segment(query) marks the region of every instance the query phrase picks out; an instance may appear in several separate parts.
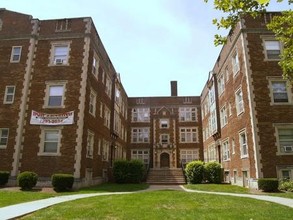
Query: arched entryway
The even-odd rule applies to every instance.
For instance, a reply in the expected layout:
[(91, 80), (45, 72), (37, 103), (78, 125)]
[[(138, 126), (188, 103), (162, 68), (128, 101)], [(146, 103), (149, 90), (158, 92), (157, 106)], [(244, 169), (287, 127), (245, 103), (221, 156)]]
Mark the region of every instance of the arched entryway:
[(165, 152), (161, 154), (160, 157), (160, 167), (163, 168), (169, 168), (170, 166), (170, 157), (168, 153)]

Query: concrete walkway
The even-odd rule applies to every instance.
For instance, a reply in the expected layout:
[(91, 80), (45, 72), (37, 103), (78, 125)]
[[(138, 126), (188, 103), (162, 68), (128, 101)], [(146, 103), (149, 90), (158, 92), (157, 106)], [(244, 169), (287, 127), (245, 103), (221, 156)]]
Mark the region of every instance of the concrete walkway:
[(74, 195), (60, 196), (34, 201), (8, 206), (0, 208), (0, 220), (4, 220), (11, 219), (26, 215), (35, 211), (49, 207), (53, 205), (69, 201), (85, 198), (108, 195), (118, 195), (136, 193), (149, 191), (162, 190), (177, 190), (189, 192), (194, 193), (200, 193), (220, 195), (230, 196), (243, 197), (255, 199), (272, 202), (287, 206), (293, 208), (293, 199), (284, 198), (271, 196), (262, 195), (242, 194), (230, 193), (216, 192), (212, 192), (193, 190), (187, 189), (182, 186), (176, 185), (150, 185), (149, 189), (139, 191), (131, 192), (124, 192), (102, 193), (78, 194)]

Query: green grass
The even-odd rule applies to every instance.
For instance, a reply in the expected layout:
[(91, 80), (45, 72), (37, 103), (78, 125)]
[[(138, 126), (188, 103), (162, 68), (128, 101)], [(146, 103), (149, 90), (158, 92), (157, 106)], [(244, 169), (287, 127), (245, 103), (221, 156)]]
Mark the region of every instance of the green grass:
[(237, 193), (242, 193), (246, 194), (249, 193), (249, 189), (240, 186), (225, 184), (190, 184), (183, 186), (188, 189), (204, 191), (216, 192), (220, 192)]
[(5, 191), (1, 190), (0, 193), (0, 207), (21, 203), (37, 200), (43, 199), (56, 196), (68, 195), (73, 194), (93, 193), (114, 192), (129, 192), (134, 191), (143, 190), (149, 187), (149, 185), (147, 184), (110, 184), (106, 183), (108, 184), (103, 184), (91, 187), (85, 188), (79, 189), (81, 190), (71, 192), (55, 193), (46, 193), (34, 191)]
[(171, 219), (182, 219), (186, 220), (191, 219), (226, 219), (254, 219), (263, 220), (276, 219), (280, 220), (285, 219), (291, 219), (293, 215), (293, 209), (291, 208), (268, 202), (260, 201), (252, 199), (227, 196), (211, 195), (185, 192), (179, 191), (158, 191), (146, 192), (123, 195), (100, 196), (63, 203), (37, 212), (23, 218), (24, 219), (102, 219), (115, 219), (119, 220), (126, 219), (154, 220)]

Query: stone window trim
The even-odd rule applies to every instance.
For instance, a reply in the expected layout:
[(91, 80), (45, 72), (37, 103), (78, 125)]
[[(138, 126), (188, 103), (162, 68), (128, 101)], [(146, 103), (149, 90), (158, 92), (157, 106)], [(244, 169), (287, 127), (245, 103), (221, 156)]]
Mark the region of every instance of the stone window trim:
[[(293, 105), (293, 100), (292, 85), (286, 80), (281, 77), (275, 77), (269, 76), (265, 78), (268, 80), (268, 86), (270, 93), (269, 93), (271, 100), (270, 105)], [(288, 102), (276, 102), (274, 101), (273, 86), (272, 82), (286, 82), (286, 89), (288, 98)]]
[[(238, 132), (239, 141), (240, 155), (241, 159), (247, 159), (249, 157), (248, 150), (247, 135), (246, 129), (243, 129)], [(245, 138), (245, 143), (242, 143), (243, 140), (241, 139), (242, 137), (243, 134)], [(245, 147), (245, 151), (247, 152), (244, 152), (244, 148), (242, 147)]]
[(150, 143), (150, 128), (148, 127), (135, 127), (131, 128), (131, 143)]
[[(63, 126), (40, 126), (41, 131), (40, 136), (39, 149), (38, 156), (61, 156), (61, 152), (60, 151), (62, 144), (61, 145), (62, 136), (62, 132)], [(57, 150), (56, 152), (44, 152), (45, 136), (46, 131), (58, 131), (59, 137), (58, 139)]]
[(164, 119), (160, 119), (160, 128), (162, 129), (166, 129), (170, 127), (170, 124), (169, 119), (165, 119), (164, 117)]
[[(9, 132), (9, 128), (0, 128), (0, 149), (6, 149), (8, 144)], [(5, 131), (6, 134), (2, 134), (5, 133), (2, 131)]]
[(291, 151), (292, 152), (281, 152), (281, 147), (279, 135), (279, 129), (293, 129), (293, 123), (273, 123), (273, 126), (275, 129), (276, 146), (277, 150), (276, 154), (277, 156), (286, 155), (293, 155), (293, 145)]
[[(15, 88), (17, 88), (13, 85), (9, 85), (5, 87), (5, 93), (4, 97), (3, 104), (12, 104), (14, 102), (15, 94)], [(13, 89), (13, 91), (9, 91), (12, 89)]]
[[(70, 55), (71, 45), (72, 41), (53, 41), (55, 42), (51, 42), (51, 46), (50, 53), (49, 62), (48, 66), (69, 66)], [(63, 58), (56, 58), (55, 56), (55, 52), (57, 47), (67, 47), (67, 53), (63, 56), (66, 56)]]
[(13, 46), (11, 52), (10, 63), (19, 63), (20, 61), (21, 56), (22, 46)]
[(169, 144), (170, 142), (170, 135), (165, 133), (164, 134), (160, 134), (160, 143), (163, 144)]
[(198, 133), (198, 127), (179, 127), (179, 137), (180, 135), (179, 143), (184, 144), (194, 143), (198, 143), (199, 142)]
[[(66, 97), (65, 98), (66, 91), (66, 87), (67, 81), (45, 81), (46, 87), (44, 93), (45, 91), (44, 103), (43, 108), (65, 108), (64, 101), (65, 103)], [(51, 86), (63, 86), (63, 92), (61, 104), (60, 106), (49, 106), (50, 89)]]
[[(286, 180), (284, 179), (288, 180), (288, 179), (292, 181), (293, 179), (293, 164), (287, 164), (289, 165), (276, 166), (277, 174), (279, 180)], [(286, 175), (288, 176), (284, 176), (284, 173), (288, 174)]]
[(197, 114), (197, 109), (198, 108), (189, 106), (187, 107), (179, 107), (179, 122), (196, 122), (198, 121)]
[(262, 45), (264, 57), (264, 61), (280, 61), (281, 58), (275, 59), (277, 58), (269, 58), (268, 55), (266, 48), (266, 42), (269, 41), (274, 41), (279, 42), (279, 44), (280, 54), (281, 54), (283, 50), (283, 46), (280, 41), (276, 40), (275, 36), (269, 35), (261, 35), (260, 37), (262, 40)]

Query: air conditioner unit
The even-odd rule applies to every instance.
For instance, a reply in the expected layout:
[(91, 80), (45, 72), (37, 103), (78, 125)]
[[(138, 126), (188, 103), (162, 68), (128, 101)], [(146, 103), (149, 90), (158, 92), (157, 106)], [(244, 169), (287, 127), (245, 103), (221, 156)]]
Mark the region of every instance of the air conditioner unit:
[(63, 63), (64, 60), (62, 59), (56, 59), (55, 62), (56, 65), (64, 64)]
[(293, 146), (283, 146), (285, 152), (293, 152)]

